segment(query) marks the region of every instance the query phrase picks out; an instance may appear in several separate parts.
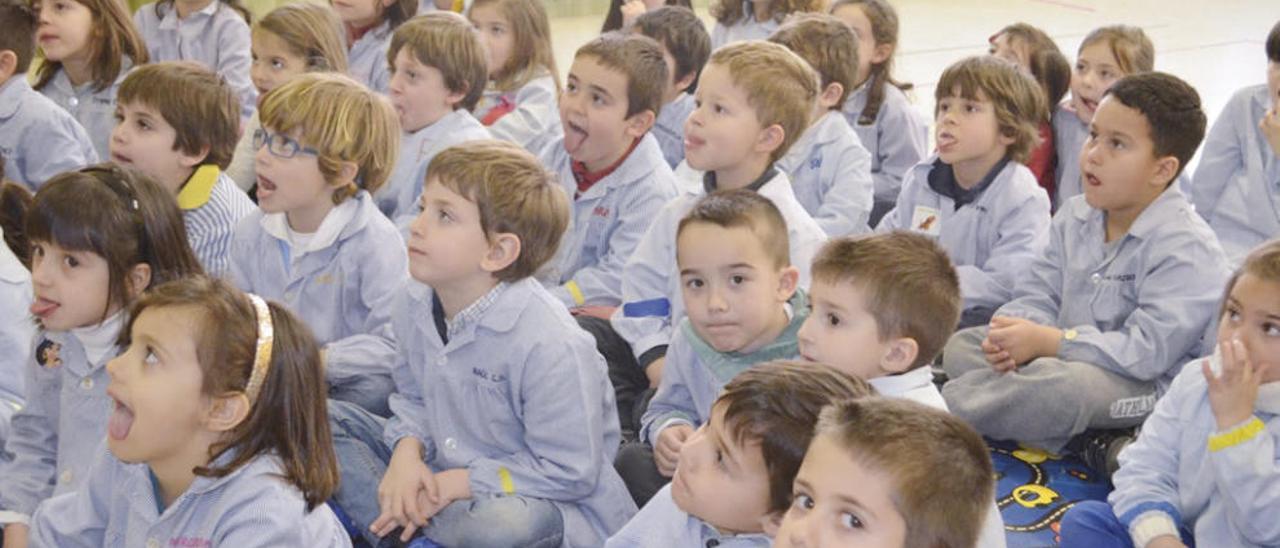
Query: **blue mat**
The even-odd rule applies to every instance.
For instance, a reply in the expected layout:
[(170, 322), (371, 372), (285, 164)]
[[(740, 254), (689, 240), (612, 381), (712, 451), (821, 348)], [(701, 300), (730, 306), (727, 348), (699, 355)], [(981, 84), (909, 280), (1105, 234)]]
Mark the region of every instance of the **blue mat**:
[(1006, 529), (1006, 536), (1009, 548), (1057, 547), (1058, 524), (1063, 514), (1077, 502), (1085, 500), (1104, 500), (1112, 488), (1110, 483), (1074, 456), (1059, 456), (1032, 449), (1025, 449), (1013, 443), (987, 440), (991, 450), (993, 465), (997, 480), (996, 491), (997, 500)]

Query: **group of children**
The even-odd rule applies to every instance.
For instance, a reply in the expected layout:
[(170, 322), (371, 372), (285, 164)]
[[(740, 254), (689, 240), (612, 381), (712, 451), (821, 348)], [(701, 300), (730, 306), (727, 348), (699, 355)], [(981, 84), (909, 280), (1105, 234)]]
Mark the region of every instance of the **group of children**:
[(1044, 31), (1016, 23), (991, 36), (991, 55), (957, 60), (938, 79), (931, 153), (927, 125), (891, 73), (900, 22), (885, 0), (715, 1), (711, 32), (685, 2), (613, 1), (604, 32), (577, 50), (561, 81), (541, 0), (348, 0), (286, 4), (253, 23), (235, 0), (161, 0), (130, 15), (117, 0), (0, 0), (0, 151), (6, 183), (0, 195), (0, 297), (6, 310), (30, 310), (0, 322), (0, 510), (4, 546), (143, 545), (748, 546), (1004, 546), (984, 436), (1079, 454), (1115, 478), (1110, 503), (1076, 504), (1062, 520), (1063, 546), (1276, 545), (1280, 536), (1266, 511), (1280, 501), (1276, 456), (1280, 369), (1265, 358), (1280, 325), (1280, 209), (1272, 207), (1280, 174), (1280, 23), (1267, 36), (1267, 84), (1241, 90), (1209, 132), (1196, 173), (1185, 173), (1207, 130), (1198, 92), (1176, 76), (1155, 72), (1153, 43), (1137, 27), (1105, 26), (1085, 36), (1073, 68)]

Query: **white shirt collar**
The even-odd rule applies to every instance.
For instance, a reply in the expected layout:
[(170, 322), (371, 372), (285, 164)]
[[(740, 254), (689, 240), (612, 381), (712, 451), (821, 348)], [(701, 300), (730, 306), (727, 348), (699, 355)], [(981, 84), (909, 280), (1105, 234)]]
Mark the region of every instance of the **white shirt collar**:
[(89, 364), (97, 364), (109, 357), (109, 353), (116, 348), (116, 344), (126, 311), (122, 309), (100, 323), (92, 326), (70, 329), (71, 333), (81, 344)]
[(276, 238), (284, 241), (290, 245), (292, 259), (296, 260), (307, 253), (328, 248), (338, 239), (344, 229), (355, 216), (359, 209), (359, 200), (353, 197), (346, 200), (329, 211), (312, 237), (303, 245), (297, 245), (291, 235), (292, 231), (289, 227), (285, 212), (265, 214), (262, 219), (261, 225), (266, 232)]

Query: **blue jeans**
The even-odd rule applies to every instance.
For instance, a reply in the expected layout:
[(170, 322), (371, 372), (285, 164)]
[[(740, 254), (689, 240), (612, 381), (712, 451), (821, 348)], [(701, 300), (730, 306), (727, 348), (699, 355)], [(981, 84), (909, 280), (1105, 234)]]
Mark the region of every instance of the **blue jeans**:
[[(422, 533), (433, 541), (447, 547), (556, 547), (562, 543), (564, 523), (558, 508), (549, 501), (515, 495), (487, 495), (479, 494), (470, 499), (454, 501), (436, 514)], [(394, 546), (398, 532), (381, 539), (369, 531), (369, 525), (380, 515), (377, 490), (390, 460), (392, 449), (383, 442), (384, 420), (351, 403), (330, 399), (328, 407), (336, 454), (338, 459), (341, 481), (332, 501), (343, 509), (371, 546)]]
[[(1121, 523), (1108, 502), (1092, 500), (1077, 503), (1066, 512), (1060, 523), (1061, 548), (1085, 547), (1090, 548), (1135, 548), (1126, 524)], [(1180, 527), (1180, 534), (1182, 542), (1191, 548), (1195, 546), (1194, 538), (1186, 527)]]
[(329, 398), (355, 404), (367, 411), (381, 417), (389, 417), (391, 413), (388, 402), (389, 397), (395, 390), (394, 380), (388, 375), (357, 375), (336, 382), (330, 379), (328, 393)]

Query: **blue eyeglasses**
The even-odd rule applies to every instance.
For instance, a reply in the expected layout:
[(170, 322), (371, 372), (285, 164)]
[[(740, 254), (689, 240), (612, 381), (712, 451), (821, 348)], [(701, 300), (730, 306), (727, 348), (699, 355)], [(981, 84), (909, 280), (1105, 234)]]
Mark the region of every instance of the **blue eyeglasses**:
[(301, 146), (297, 141), (283, 134), (271, 134), (264, 129), (260, 128), (254, 131), (252, 144), (254, 149), (258, 150), (265, 144), (272, 155), (284, 159), (290, 159), (300, 153), (318, 156), (318, 150)]

